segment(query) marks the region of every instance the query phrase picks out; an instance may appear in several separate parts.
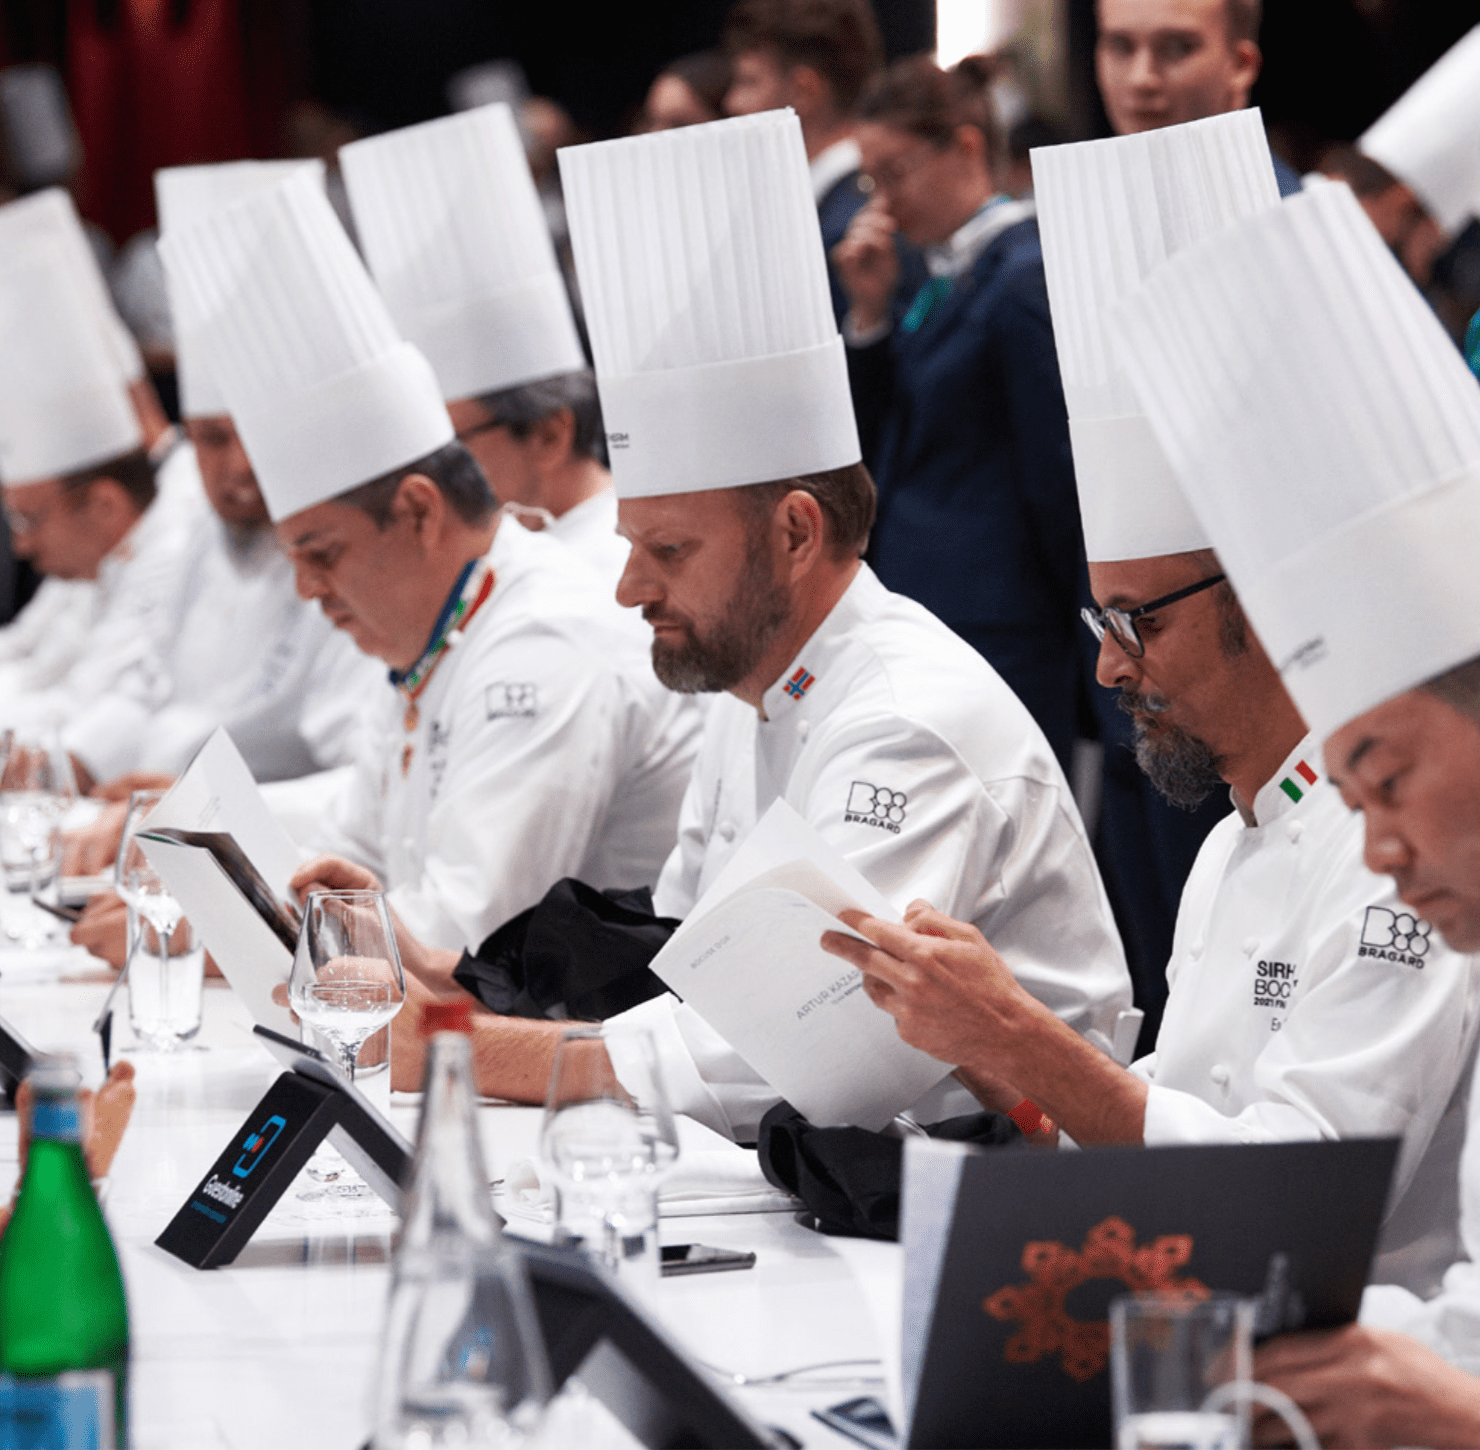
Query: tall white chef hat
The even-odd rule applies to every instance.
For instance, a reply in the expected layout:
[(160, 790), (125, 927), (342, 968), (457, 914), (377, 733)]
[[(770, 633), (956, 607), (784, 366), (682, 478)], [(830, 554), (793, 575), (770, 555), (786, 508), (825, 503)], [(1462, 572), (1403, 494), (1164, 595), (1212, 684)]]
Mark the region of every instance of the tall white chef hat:
[(405, 465), (452, 441), (453, 431), (430, 365), (416, 348), (399, 338), (380, 297), (312, 172), (300, 170), (275, 186), (208, 214), (162, 239), (160, 249), (173, 292), (208, 351), (211, 371), (241, 438), (275, 523)]
[(1171, 254), (1279, 201), (1278, 186), (1259, 111), (1254, 108), (1133, 135), (1036, 149), (1032, 153), (1034, 188), (1058, 360), (1064, 388), (1087, 556), (1096, 561), (1151, 557), (1206, 548), (1209, 540), (1190, 510), (1111, 345), (1111, 309)]
[(121, 371), (98, 326), (95, 310), (77, 286), (72, 263), (62, 252), (37, 238), (6, 246), (0, 268), (0, 482), (13, 486), (61, 476), (119, 457), (141, 446), (142, 436)]
[[(299, 169), (308, 169), (322, 186), (325, 166), (318, 160), (272, 161), (245, 160), (226, 163), (165, 168), (154, 173), (155, 190), (161, 235), (169, 235), (217, 209), (274, 186)], [(175, 294), (178, 290), (166, 275), (166, 285), (174, 321), (177, 376), (182, 416), (200, 418), (229, 412), (224, 397), (211, 378), (207, 356), (189, 314)]]
[(635, 497), (732, 487), (840, 468), (861, 459), (843, 348), (831, 307), (818, 219), (799, 124), (791, 111), (773, 111), (675, 130), (563, 149), (558, 156), (618, 495)]
[(1463, 37), (1357, 140), (1357, 149), (1380, 163), (1412, 189), (1445, 233), (1453, 232), (1471, 216), (1480, 214), (1480, 25)]
[(555, 253), (512, 112), (506, 104), (493, 104), (358, 141), (340, 150), (342, 168), (367, 264), (398, 327), (428, 357), (449, 402), (524, 384), (586, 367)]
[(145, 372), (142, 357), (131, 332), (117, 313), (97, 259), (69, 193), (61, 187), (50, 187), (0, 206), (0, 257), (11, 247), (34, 240), (57, 251), (73, 278), (73, 283), (86, 302), (125, 379), (131, 384), (143, 378)]
[(1312, 729), (1323, 736), (1374, 705), (1480, 653), (1480, 391), (1460, 355), (1344, 184), (1312, 183), (1304, 193), (1170, 260), (1115, 317), (1123, 360), (1162, 444), (1265, 646)]

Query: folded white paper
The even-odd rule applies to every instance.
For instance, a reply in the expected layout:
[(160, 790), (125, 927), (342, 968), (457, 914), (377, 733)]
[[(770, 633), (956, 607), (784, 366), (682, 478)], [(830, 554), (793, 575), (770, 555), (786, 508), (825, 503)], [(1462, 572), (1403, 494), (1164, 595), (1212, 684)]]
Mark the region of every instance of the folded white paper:
[(651, 965), (654, 972), (739, 1053), (765, 1081), (816, 1125), (850, 1125), (879, 1130), (948, 1074), (951, 1068), (901, 1041), (892, 1018), (869, 1000), (859, 971), (820, 947), (824, 931), (852, 932), (837, 918), (849, 908), (897, 923), (900, 913), (781, 799), (774, 803)]
[[(293, 956), (207, 849), (200, 846), (148, 839), (141, 843), (146, 856), (183, 909), (195, 931), (257, 1023), (294, 1038), (298, 1035), (289, 1010), (272, 1001), (272, 988), (288, 980)], [(296, 847), (272, 816), (246, 764), (225, 729), (218, 727), (147, 819), (145, 830), (172, 829), (230, 834), (275, 896), (291, 900), (289, 881), (300, 861)]]

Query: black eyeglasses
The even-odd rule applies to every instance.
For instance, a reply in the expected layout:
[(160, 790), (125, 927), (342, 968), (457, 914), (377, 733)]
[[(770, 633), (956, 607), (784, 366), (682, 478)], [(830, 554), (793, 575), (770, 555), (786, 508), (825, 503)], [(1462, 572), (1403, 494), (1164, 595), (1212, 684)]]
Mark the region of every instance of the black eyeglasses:
[(506, 420), (494, 419), (489, 419), (455, 433), (455, 440), (463, 444), (480, 435), (498, 428), (508, 426)]
[(1145, 647), (1135, 622), (1139, 618), (1208, 589), (1224, 581), (1227, 575), (1220, 573), (1128, 611), (1112, 607), (1103, 608), (1085, 607), (1081, 609), (1081, 617), (1099, 642), (1103, 640), (1108, 629), (1121, 649), (1132, 658), (1144, 657)]

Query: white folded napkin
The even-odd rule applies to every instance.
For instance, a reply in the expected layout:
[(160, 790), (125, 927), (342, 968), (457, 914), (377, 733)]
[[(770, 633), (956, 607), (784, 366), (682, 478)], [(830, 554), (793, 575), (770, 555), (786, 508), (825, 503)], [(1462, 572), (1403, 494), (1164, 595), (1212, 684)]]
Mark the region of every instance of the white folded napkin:
[[(680, 1216), (785, 1211), (801, 1206), (792, 1196), (773, 1187), (762, 1175), (755, 1152), (730, 1145), (684, 1152), (659, 1188), (659, 1216)], [(553, 1217), (553, 1192), (547, 1166), (525, 1157), (511, 1163), (505, 1174), (502, 1189), (503, 1207), (509, 1215), (549, 1222)]]

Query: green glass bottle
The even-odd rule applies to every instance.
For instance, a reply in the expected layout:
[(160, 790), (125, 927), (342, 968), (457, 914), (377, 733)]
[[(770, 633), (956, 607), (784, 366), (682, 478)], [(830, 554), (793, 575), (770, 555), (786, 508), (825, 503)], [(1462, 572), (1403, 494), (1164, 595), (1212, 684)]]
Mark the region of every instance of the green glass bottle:
[(117, 1255), (91, 1184), (81, 1145), (77, 1073), (68, 1063), (45, 1061), (29, 1076), (35, 1097), (29, 1158), (11, 1222), (0, 1240), (0, 1450), (122, 1450), (127, 1444), (128, 1321), (124, 1289)]

